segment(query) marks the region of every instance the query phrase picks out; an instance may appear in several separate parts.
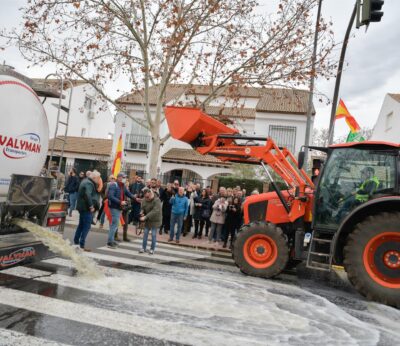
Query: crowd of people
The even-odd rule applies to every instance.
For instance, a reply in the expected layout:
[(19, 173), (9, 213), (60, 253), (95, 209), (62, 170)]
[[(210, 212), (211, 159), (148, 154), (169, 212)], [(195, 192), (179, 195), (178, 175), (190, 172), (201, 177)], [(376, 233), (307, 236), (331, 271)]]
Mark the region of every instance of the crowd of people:
[[(179, 243), (181, 238), (191, 234), (193, 239), (208, 238), (209, 242), (219, 242), (226, 248), (229, 244), (230, 248), (236, 235), (243, 222), (242, 206), (247, 192), (239, 187), (231, 188), (220, 187), (217, 194), (213, 194), (210, 186), (202, 187), (200, 183), (195, 184), (191, 182), (181, 187), (178, 179), (162, 188), (160, 180), (152, 179), (145, 182), (138, 175), (129, 186), (129, 191), (133, 196), (131, 210), (127, 221), (138, 227), (144, 216), (146, 221), (147, 212), (143, 207), (143, 201), (147, 200), (145, 192), (150, 190), (152, 199), (160, 202), (160, 207), (155, 209), (160, 210), (156, 223), (148, 227), (145, 223), (143, 247), (140, 252), (146, 251), (148, 233), (151, 227), (152, 239), (156, 238), (157, 228), (160, 235), (164, 232), (169, 235), (168, 241)], [(155, 240), (151, 247), (150, 254), (155, 251)]]
[(75, 233), (74, 244), (86, 251), (91, 251), (85, 247), (86, 238), (92, 224), (100, 223), (100, 228), (104, 228), (105, 222), (108, 218), (109, 226), (107, 244), (108, 248), (116, 248), (120, 240), (118, 236), (118, 227), (122, 224), (123, 236), (122, 241), (130, 241), (127, 233), (129, 223), (136, 227), (143, 227), (143, 242), (139, 253), (146, 253), (149, 235), (151, 232), (151, 242), (149, 255), (155, 252), (157, 235), (165, 233), (169, 235), (168, 242), (180, 242), (181, 237), (190, 236), (194, 239), (208, 239), (209, 243), (220, 243), (224, 248), (232, 246), (235, 237), (243, 222), (242, 206), (247, 192), (238, 186), (234, 188), (220, 187), (217, 193), (213, 194), (210, 186), (203, 187), (198, 183), (189, 182), (185, 186), (181, 186), (178, 180), (163, 187), (160, 180), (152, 179), (145, 181), (140, 176), (136, 176), (133, 182), (128, 181), (125, 174), (121, 173), (116, 176), (110, 175), (106, 184), (101, 180), (100, 173), (96, 171), (77, 174), (76, 169), (71, 169), (65, 183), (64, 192), (68, 193), (69, 199), (68, 215), (71, 216), (74, 209), (79, 211), (79, 223)]

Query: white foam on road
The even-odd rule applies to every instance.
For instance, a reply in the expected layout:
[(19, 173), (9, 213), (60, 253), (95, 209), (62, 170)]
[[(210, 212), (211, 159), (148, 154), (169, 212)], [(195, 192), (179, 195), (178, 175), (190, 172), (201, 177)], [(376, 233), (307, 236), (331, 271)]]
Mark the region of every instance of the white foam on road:
[[(73, 303), (6, 288), (0, 288), (0, 303), (11, 305), (11, 306), (78, 322), (91, 324), (96, 326), (140, 335), (150, 337), (155, 337), (161, 340), (166, 340), (189, 344), (203, 345), (216, 344), (223, 345), (225, 341), (229, 339), (230, 335), (222, 333), (216, 334), (205, 329), (198, 329), (183, 325), (162, 320), (149, 319), (144, 317), (139, 318), (135, 316), (85, 305)], [(231, 340), (230, 344), (235, 345), (240, 345), (247, 344), (249, 340), (238, 338), (235, 340)], [(251, 343), (257, 343), (254, 339)]]
[(22, 333), (11, 330), (0, 328), (0, 335), (1, 337), (0, 342), (0, 346), (22, 345), (37, 346), (68, 346), (67, 344), (49, 341), (45, 339), (26, 335)]
[[(270, 281), (258, 280), (259, 285), (239, 283), (232, 277), (229, 281), (230, 285), (225, 285), (229, 280), (197, 282), (154, 274), (146, 274), (106, 268), (107, 278), (93, 281), (78, 277), (71, 277), (60, 274), (36, 279), (92, 292), (94, 299), (98, 293), (122, 298), (121, 307), (124, 313), (111, 312), (85, 305), (66, 302), (50, 298), (38, 299), (30, 294), (22, 292), (12, 297), (12, 292), (0, 290), (0, 301), (17, 302), (29, 295), (26, 309), (43, 309), (43, 313), (56, 314), (61, 317), (77, 320), (71, 312), (78, 311), (79, 321), (113, 328), (123, 326), (123, 330), (146, 336), (157, 337), (164, 336), (169, 340), (195, 344), (205, 344), (222, 345), (227, 343), (244, 345), (257, 343), (273, 345), (282, 343), (289, 344), (366, 345), (375, 345), (379, 340), (379, 331), (372, 325), (360, 321), (325, 299), (307, 292), (299, 288)], [(22, 277), (32, 277), (29, 268), (18, 267), (6, 271)], [(156, 318), (142, 318), (147, 311), (162, 317)], [(133, 324), (136, 328), (136, 323), (140, 323), (141, 329), (131, 329)], [(165, 334), (163, 327), (174, 332)], [(109, 318), (123, 323), (110, 323)], [(47, 272), (35, 271), (36, 276)]]

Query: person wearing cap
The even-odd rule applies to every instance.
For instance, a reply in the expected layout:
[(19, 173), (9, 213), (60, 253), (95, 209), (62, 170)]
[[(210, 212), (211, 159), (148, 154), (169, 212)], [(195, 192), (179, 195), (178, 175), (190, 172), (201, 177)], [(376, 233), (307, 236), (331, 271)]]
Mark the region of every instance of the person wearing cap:
[(360, 172), (362, 182), (360, 186), (347, 197), (339, 200), (340, 202), (344, 202), (343, 206), (338, 213), (337, 217), (338, 221), (346, 214), (357, 206), (371, 199), (373, 195), (379, 187), (380, 183), (379, 179), (375, 175), (375, 171), (373, 167), (365, 166)]
[(108, 205), (110, 210), (111, 216), (111, 220), (109, 232), (108, 237), (107, 246), (111, 248), (116, 248), (117, 245), (115, 241), (115, 233), (117, 232), (121, 214), (122, 210), (127, 204), (126, 197), (133, 199), (134, 195), (127, 189), (126, 184), (126, 175), (123, 173), (119, 173), (117, 176), (117, 181), (110, 184), (107, 197), (108, 197)]
[(159, 198), (155, 192), (151, 189), (145, 188), (143, 191), (144, 197), (141, 203), (141, 212), (140, 221), (145, 223), (142, 247), (139, 252), (140, 253), (146, 252), (147, 243), (148, 239), (148, 235), (151, 229), (152, 235), (151, 247), (149, 253), (150, 255), (154, 254), (156, 243), (157, 229), (162, 225), (162, 219), (161, 202)]

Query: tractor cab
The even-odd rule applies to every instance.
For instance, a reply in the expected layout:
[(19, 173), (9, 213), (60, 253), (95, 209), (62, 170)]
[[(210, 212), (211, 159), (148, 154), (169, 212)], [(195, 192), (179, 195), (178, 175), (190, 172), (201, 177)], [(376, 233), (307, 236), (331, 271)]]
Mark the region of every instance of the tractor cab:
[(351, 212), (364, 203), (377, 198), (398, 195), (398, 166), (399, 144), (365, 142), (358, 143), (336, 145), (329, 148), (328, 157), (320, 176), (318, 185), (315, 195), (315, 204), (313, 216), (313, 228), (316, 229), (336, 232), (342, 222)]

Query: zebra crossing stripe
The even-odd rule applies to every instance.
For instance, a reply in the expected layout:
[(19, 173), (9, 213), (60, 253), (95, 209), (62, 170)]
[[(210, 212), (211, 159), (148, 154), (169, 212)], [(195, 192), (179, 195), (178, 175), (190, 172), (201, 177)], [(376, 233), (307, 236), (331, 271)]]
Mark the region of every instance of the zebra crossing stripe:
[[(221, 257), (217, 257), (213, 256), (211, 252), (202, 251), (200, 250), (190, 251), (186, 251), (182, 248), (178, 249), (174, 249), (174, 246), (170, 247), (163, 247), (157, 244), (156, 249), (156, 253), (173, 255), (180, 256), (185, 256), (181, 258), (187, 258), (192, 256), (196, 258), (200, 257), (201, 258), (208, 258), (213, 261), (234, 263), (232, 257), (223, 256)], [(138, 243), (120, 243), (118, 248), (128, 248), (134, 251), (139, 251), (142, 246), (142, 242)], [(149, 241), (147, 249), (151, 243)]]
[[(114, 249), (110, 249), (107, 247), (102, 247), (97, 249), (102, 250), (108, 250), (113, 252), (116, 251), (116, 252), (131, 255), (137, 255), (140, 248), (140, 247), (136, 248), (136, 247), (126, 249), (125, 246), (119, 246), (118, 248)], [(181, 258), (174, 256), (177, 255), (173, 252), (169, 252), (169, 254), (165, 255), (159, 255), (157, 249), (156, 249), (155, 253), (150, 257), (163, 260), (171, 260), (172, 257), (174, 260), (178, 260)], [(207, 256), (201, 255), (193, 255), (191, 254), (186, 256), (188, 260), (189, 259), (193, 259), (204, 258)], [(147, 255), (149, 254), (145, 254), (143, 255)]]
[[(19, 267), (8, 274), (25, 279), (26, 283), (21, 282), (16, 286), (18, 290), (35, 293), (47, 289), (43, 284), (38, 286), (38, 282), (53, 285), (50, 289), (54, 291), (56, 286), (58, 292), (63, 292), (68, 288), (76, 290), (76, 292), (66, 292), (65, 298), (61, 293), (56, 298), (77, 303), (85, 300), (88, 305), (117, 311), (121, 308), (118, 296), (124, 297), (124, 308), (134, 307), (132, 312), (136, 315), (145, 315), (148, 308), (153, 311), (158, 309), (157, 317), (162, 320), (161, 311), (168, 314), (169, 311), (175, 312), (176, 323), (180, 323), (189, 317), (192, 320), (209, 316), (209, 305), (198, 302), (210, 301), (209, 297), (215, 296), (217, 300), (222, 299), (223, 292), (236, 291), (237, 285), (226, 285), (218, 280), (212, 281), (207, 281), (195, 278), (194, 282), (183, 277), (151, 275), (140, 273), (119, 273), (111, 269), (107, 271), (107, 278), (98, 280), (89, 280), (84, 277), (72, 277), (55, 274), (47, 277), (44, 272), (36, 271), (33, 282), (29, 268)], [(179, 287), (179, 296), (170, 297), (166, 300), (156, 299), (170, 287)], [(226, 307), (217, 311), (213, 315), (222, 318), (234, 318), (234, 308)], [(104, 304), (111, 291), (113, 295), (109, 298), (117, 301)], [(193, 292), (194, 283), (196, 287), (197, 293)], [(85, 297), (91, 294), (90, 301)], [(99, 295), (98, 301), (94, 295)], [(198, 301), (193, 301), (195, 295)], [(189, 304), (185, 304), (186, 300)]]
[[(232, 257), (230, 252), (221, 251), (206, 249), (202, 247), (196, 247), (176, 245), (168, 243), (161, 242), (157, 242), (157, 247), (164, 248), (166, 248), (177, 251), (182, 251), (186, 253), (189, 252), (196, 253), (201, 252), (209, 255), (213, 257), (231, 258)], [(125, 242), (121, 243), (125, 245), (127, 244), (131, 244), (133, 243), (138, 244), (142, 244), (142, 238), (133, 238), (130, 243)], [(202, 245), (205, 246), (210, 245), (206, 242), (198, 245)], [(149, 245), (151, 241), (151, 237), (149, 237), (148, 243)]]
[(206, 269), (220, 269), (232, 271), (236, 271), (236, 267), (232, 265), (214, 263), (199, 261), (204, 258), (197, 258), (197, 262), (195, 258), (186, 260), (182, 259), (178, 259), (172, 255), (170, 256), (161, 255), (153, 254), (155, 255), (141, 254), (133, 253), (132, 251), (118, 248), (114, 249), (110, 249), (106, 247), (97, 249), (106, 253), (115, 255), (119, 255), (132, 256), (133, 258), (145, 261), (145, 262), (152, 261), (160, 263), (165, 262), (172, 262), (176, 265), (182, 264), (188, 266), (194, 266), (200, 269), (206, 267)]
[[(122, 332), (108, 328), (100, 327), (86, 323), (78, 322), (72, 320), (49, 315), (7, 305), (0, 304), (0, 310), (2, 314), (0, 321), (0, 326), (9, 330), (16, 331), (24, 330), (29, 336), (26, 336), (29, 342), (13, 343), (7, 343), (6, 346), (15, 345), (64, 345), (67, 343), (71, 345), (89, 345), (104, 346), (115, 345), (117, 341), (119, 345), (150, 345), (154, 346), (177, 345), (181, 345), (178, 343), (173, 343), (151, 337), (147, 337), (135, 334), (131, 332)], [(3, 334), (3, 330), (0, 328), (0, 338)], [(34, 342), (39, 337), (40, 343)], [(33, 343), (30, 342), (32, 337)], [(34, 334), (34, 337), (29, 335)]]
[(232, 339), (228, 332), (220, 332), (210, 331), (205, 328), (196, 328), (186, 325), (163, 320), (159, 320), (145, 317), (122, 313), (61, 300), (1, 287), (0, 290), (0, 304), (12, 306), (18, 308), (52, 316), (105, 328), (150, 337), (157, 334), (161, 339), (189, 344), (204, 345), (209, 345), (211, 340), (213, 344), (225, 344), (226, 340), (231, 339), (229, 344), (240, 344), (245, 341), (240, 338)]

